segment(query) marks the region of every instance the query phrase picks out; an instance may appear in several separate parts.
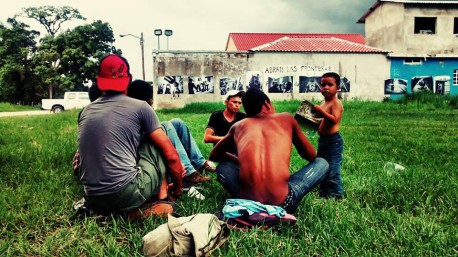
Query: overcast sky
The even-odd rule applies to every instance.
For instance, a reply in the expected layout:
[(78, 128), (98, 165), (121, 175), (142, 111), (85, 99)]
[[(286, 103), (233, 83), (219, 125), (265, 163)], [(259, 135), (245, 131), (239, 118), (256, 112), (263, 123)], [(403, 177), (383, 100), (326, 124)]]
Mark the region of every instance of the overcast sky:
[[(142, 32), (144, 36), (146, 80), (152, 80), (152, 50), (158, 48), (158, 37), (154, 36), (154, 29), (173, 29), (173, 35), (168, 38), (170, 50), (224, 50), (229, 33), (245, 32), (260, 33), (355, 33), (364, 34), (364, 25), (355, 23), (371, 6), (377, 0), (231, 0), (227, 1), (217, 0), (131, 0), (127, 1), (117, 0), (13, 0), (0, 8), (0, 21), (5, 24), (7, 19), (15, 14), (22, 12), (22, 8), (48, 5), (59, 6), (70, 6), (77, 9), (87, 19), (86, 23), (98, 20), (109, 23), (115, 35), (115, 46), (123, 51), (131, 66), (134, 78), (142, 78), (140, 40), (134, 37), (119, 37), (120, 34), (130, 34), (140, 37)], [(35, 30), (43, 28), (37, 21), (30, 19), (20, 19)], [(163, 34), (160, 38), (160, 49), (167, 49), (167, 38)], [(66, 23), (73, 27), (76, 23)], [(84, 24), (80, 22), (75, 25)]]

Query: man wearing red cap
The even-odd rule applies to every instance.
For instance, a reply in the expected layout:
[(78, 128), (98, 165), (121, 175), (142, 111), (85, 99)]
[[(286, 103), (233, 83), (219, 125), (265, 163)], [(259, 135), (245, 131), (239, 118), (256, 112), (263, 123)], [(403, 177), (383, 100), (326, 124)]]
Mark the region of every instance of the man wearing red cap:
[[(130, 212), (137, 209), (146, 202), (156, 199), (160, 200), (167, 197), (167, 189), (166, 176), (170, 176), (173, 181), (173, 185), (169, 190), (169, 194), (174, 198), (180, 197), (182, 188), (182, 174), (184, 170), (176, 150), (161, 127), (160, 122), (155, 112), (146, 102), (126, 96), (127, 87), (132, 79), (127, 60), (120, 56), (112, 54), (102, 59), (99, 68), (97, 79), (97, 85), (103, 93), (97, 100), (85, 107), (80, 116), (78, 126), (78, 148), (81, 160), (80, 178), (84, 187), (86, 203), (90, 209), (100, 213), (121, 212)], [(162, 214), (173, 211), (173, 206), (162, 201), (158, 201), (148, 210), (153, 213)]]

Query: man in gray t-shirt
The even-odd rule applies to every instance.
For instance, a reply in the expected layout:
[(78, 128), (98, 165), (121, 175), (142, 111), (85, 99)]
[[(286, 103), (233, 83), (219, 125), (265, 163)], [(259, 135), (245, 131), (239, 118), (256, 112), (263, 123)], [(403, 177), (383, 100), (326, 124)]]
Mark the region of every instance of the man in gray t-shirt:
[[(84, 108), (80, 115), (78, 125), (78, 149), (81, 157), (80, 178), (84, 187), (86, 202), (91, 209), (100, 212), (130, 211), (136, 209), (146, 202), (155, 199), (160, 200), (168, 197), (167, 192), (173, 199), (181, 196), (183, 166), (175, 149), (167, 136), (160, 127), (160, 123), (155, 111), (145, 102), (125, 96), (127, 87), (131, 80), (127, 60), (117, 55), (112, 54), (102, 59), (97, 80), (98, 88), (104, 92), (102, 96)], [(172, 178), (173, 186), (167, 191), (166, 172)], [(172, 211), (169, 207), (159, 208), (154, 208), (166, 212)]]

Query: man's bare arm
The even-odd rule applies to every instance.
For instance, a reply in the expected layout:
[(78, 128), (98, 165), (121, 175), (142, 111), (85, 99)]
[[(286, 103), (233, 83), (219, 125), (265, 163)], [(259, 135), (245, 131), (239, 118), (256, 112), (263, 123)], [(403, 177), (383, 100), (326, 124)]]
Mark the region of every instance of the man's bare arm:
[(233, 157), (226, 154), (229, 151), (234, 147), (233, 132), (234, 127), (231, 127), (231, 128), (226, 136), (221, 139), (214, 147), (210, 153), (209, 158), (209, 159), (213, 161), (218, 162), (224, 161), (229, 159), (233, 160)]
[(181, 195), (182, 183), (182, 176), (184, 167), (181, 162), (178, 154), (176, 150), (168, 137), (162, 129), (157, 129), (152, 132), (149, 136), (152, 142), (159, 150), (161, 152), (168, 170), (171, 177), (173, 181), (174, 188), (172, 188), (173, 197), (177, 198)]
[(293, 128), (292, 133), (292, 139), (293, 143), (299, 154), (302, 158), (308, 160), (306, 161), (313, 162), (316, 158), (316, 152), (313, 146), (306, 137), (303, 133), (299, 125), (295, 119), (291, 117), (291, 123)]
[(218, 136), (214, 135), (214, 130), (210, 128), (206, 128), (204, 136), (204, 142), (207, 143), (217, 143), (223, 138), (222, 136)]

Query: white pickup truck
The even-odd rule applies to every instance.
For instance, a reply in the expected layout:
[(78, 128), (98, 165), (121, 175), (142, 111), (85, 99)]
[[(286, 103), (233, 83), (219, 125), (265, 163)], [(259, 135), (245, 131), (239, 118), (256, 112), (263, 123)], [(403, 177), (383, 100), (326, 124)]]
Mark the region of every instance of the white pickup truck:
[(90, 103), (88, 92), (65, 92), (64, 99), (42, 99), (41, 109), (45, 110), (49, 110), (55, 113), (62, 112), (60, 111), (71, 109), (82, 108)]

